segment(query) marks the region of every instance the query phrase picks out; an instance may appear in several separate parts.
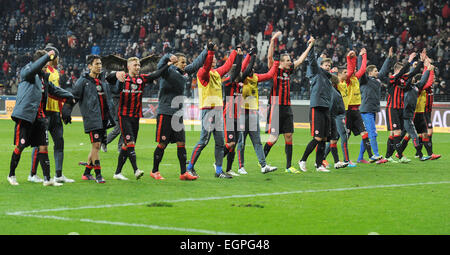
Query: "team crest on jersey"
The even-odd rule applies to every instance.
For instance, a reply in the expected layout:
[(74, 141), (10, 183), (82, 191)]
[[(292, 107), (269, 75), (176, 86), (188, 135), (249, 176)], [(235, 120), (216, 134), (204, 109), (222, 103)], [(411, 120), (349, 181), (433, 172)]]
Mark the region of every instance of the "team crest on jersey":
[(286, 77), (289, 75), (287, 73), (283, 73), (283, 76)]
[(126, 138), (126, 140), (130, 140), (130, 135), (127, 135)]
[(161, 136), (162, 140), (166, 140), (166, 136), (162, 136), (162, 138)]
[[(132, 90), (136, 90), (138, 87), (139, 86), (135, 84), (131, 84), (131, 86)], [(138, 83), (140, 82), (138, 81), (137, 81)], [(142, 81), (141, 80), (141, 82), (142, 82)]]
[(99, 137), (98, 133), (97, 135), (96, 133), (94, 136), (95, 139), (98, 139)]
[(232, 133), (231, 135), (230, 133), (229, 138), (232, 139), (233, 137)]
[(23, 137), (21, 140), (21, 144), (25, 144), (25, 139)]
[(397, 124), (394, 123), (393, 126), (394, 128), (397, 127)]
[(275, 133), (276, 129), (274, 128), (272, 128), (271, 131), (273, 133)]
[(319, 134), (319, 130), (315, 130), (315, 133), (316, 135)]
[(139, 78), (135, 81), (139, 84), (143, 84), (141, 83), (143, 82), (141, 78)]
[(101, 85), (97, 85), (96, 88), (98, 92), (101, 92), (102, 90), (102, 86)]

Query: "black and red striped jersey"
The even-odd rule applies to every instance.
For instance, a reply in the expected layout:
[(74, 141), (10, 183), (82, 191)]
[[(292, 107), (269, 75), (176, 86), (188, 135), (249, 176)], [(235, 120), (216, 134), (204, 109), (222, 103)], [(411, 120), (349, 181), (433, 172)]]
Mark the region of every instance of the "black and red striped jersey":
[(128, 73), (126, 76), (125, 81), (119, 83), (120, 98), (119, 101), (118, 114), (121, 116), (125, 116), (134, 117), (138, 118), (143, 116), (142, 111), (142, 99), (143, 91), (146, 85), (151, 83), (154, 79), (150, 79), (150, 74), (141, 74), (135, 77), (131, 77)]
[(100, 102), (101, 114), (102, 120), (106, 120), (107, 118), (106, 113), (108, 112), (108, 108), (107, 103), (106, 96), (102, 86), (101, 83), (100, 79), (96, 78), (94, 80), (96, 85), (96, 89), (98, 94), (99, 104)]
[(237, 119), (238, 113), (238, 101), (240, 97), (241, 93), (241, 89), (242, 87), (239, 82), (232, 82), (230, 76), (226, 77), (227, 78), (222, 79), (222, 82), (224, 90), (223, 97), (224, 95), (223, 102), (223, 111), (224, 117), (232, 118)]
[(390, 78), (387, 90), (388, 90), (388, 95), (386, 107), (389, 108), (400, 109), (404, 109), (404, 88), (406, 84), (406, 82), (408, 78), (408, 74), (404, 74), (398, 79), (394, 79), (394, 76), (390, 76)]
[(290, 94), (290, 78), (292, 73), (293, 73), (294, 68), (292, 65), (291, 68), (287, 69), (282, 69), (278, 68), (273, 78), (273, 85), (271, 91), (269, 100), (269, 104), (272, 104), (272, 97), (278, 97), (278, 104), (281, 105), (291, 105)]
[(432, 110), (434, 98), (433, 88), (431, 87), (430, 87), (425, 90), (426, 92), (426, 97), (425, 112), (432, 112)]

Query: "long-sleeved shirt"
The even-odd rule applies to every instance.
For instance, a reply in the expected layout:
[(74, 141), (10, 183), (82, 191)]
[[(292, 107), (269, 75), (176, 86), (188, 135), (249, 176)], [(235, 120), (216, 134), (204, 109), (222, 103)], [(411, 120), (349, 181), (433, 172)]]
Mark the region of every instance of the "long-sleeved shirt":
[(414, 113), (416, 108), (418, 95), (420, 90), (424, 87), (427, 82), (429, 78), (429, 71), (426, 71), (422, 77), (420, 81), (415, 84), (413, 84), (411, 80), (409, 80), (405, 88), (404, 104), (403, 117), (404, 118), (411, 118), (411, 120), (414, 116)]
[(381, 87), (381, 80), (388, 75), (390, 60), (386, 59), (382, 66), (377, 78), (369, 76), (366, 74), (363, 75), (360, 80), (361, 100), (360, 111), (363, 113), (376, 113), (380, 111)]
[(312, 48), (308, 54), (307, 59), (308, 64), (307, 67), (307, 77), (309, 78), (311, 87), (310, 92), (311, 90), (310, 103), (310, 108), (319, 107), (323, 107), (328, 109), (331, 103), (331, 91), (332, 87), (330, 79), (332, 74), (322, 69), (318, 64), (316, 58), (314, 54), (314, 48)]
[(356, 57), (350, 58), (352, 57), (347, 56), (347, 77), (351, 77), (347, 80), (348, 90), (348, 97), (349, 95), (348, 103), (349, 107), (358, 107), (361, 103), (361, 97), (360, 84), (359, 79), (365, 74), (367, 61), (367, 55), (365, 54), (363, 55), (362, 56), (362, 62), (358, 71), (355, 74), (356, 64)]

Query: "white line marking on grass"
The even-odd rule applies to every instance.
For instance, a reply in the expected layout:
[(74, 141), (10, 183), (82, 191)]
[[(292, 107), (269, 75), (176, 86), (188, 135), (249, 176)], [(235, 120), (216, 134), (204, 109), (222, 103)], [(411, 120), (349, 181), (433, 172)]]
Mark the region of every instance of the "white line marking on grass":
[[(118, 222), (105, 221), (88, 219), (76, 219), (47, 215), (34, 215), (37, 213), (48, 212), (67, 211), (89, 209), (120, 207), (145, 205), (152, 202), (141, 202), (137, 203), (114, 204), (108, 205), (86, 206), (72, 208), (66, 207), (60, 208), (36, 210), (26, 211), (6, 212), (6, 215), (14, 216), (33, 217), (67, 221), (72, 220), (101, 224), (118, 225), (136, 227), (142, 227), (163, 230), (169, 230), (187, 232), (195, 232), (207, 234), (213, 234), (224, 235), (229, 234), (234, 235), (236, 234), (206, 230), (185, 228), (167, 227), (152, 225)], [(249, 194), (239, 195), (206, 197), (200, 198), (185, 198), (173, 200), (163, 200), (158, 202), (176, 203), (179, 202), (198, 201), (219, 200), (224, 199), (239, 198), (258, 197), (265, 196), (284, 195), (306, 193), (328, 192), (339, 191), (347, 191), (371, 189), (384, 188), (390, 188), (427, 185), (450, 184), (450, 181), (442, 181), (440, 182), (429, 182), (419, 183), (401, 184), (379, 185), (360, 187), (353, 187), (315, 190), (302, 190), (281, 192)]]

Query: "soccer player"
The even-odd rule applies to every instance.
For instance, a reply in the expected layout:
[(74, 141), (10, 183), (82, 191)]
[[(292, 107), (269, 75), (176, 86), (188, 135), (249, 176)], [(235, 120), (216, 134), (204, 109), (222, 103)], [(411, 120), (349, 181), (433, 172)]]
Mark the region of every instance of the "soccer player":
[[(45, 113), (48, 120), (48, 132), (49, 130), (54, 144), (55, 174), (55, 181), (63, 183), (74, 183), (73, 179), (66, 178), (62, 173), (63, 160), (64, 156), (64, 148), (63, 127), (60, 115), (60, 110), (62, 107), (62, 102), (49, 97), (47, 103)], [(58, 87), (60, 87), (59, 80), (59, 72), (57, 68), (59, 60), (59, 51), (51, 45), (47, 45), (44, 50), (47, 51), (53, 50), (55, 54), (54, 58), (49, 63), (46, 67), (46, 71), (49, 75), (49, 82)], [(34, 147), (32, 151), (31, 168), (30, 174), (27, 181), (33, 182), (37, 182), (39, 183), (43, 181), (36, 173), (39, 162), (37, 156), (39, 151), (39, 147)]]
[(346, 113), (346, 123), (348, 131), (350, 136), (352, 132), (356, 136), (361, 135), (362, 139), (361, 144), (362, 149), (360, 150), (360, 154), (357, 161), (359, 163), (370, 163), (363, 159), (363, 154), (361, 151), (367, 150), (369, 157), (370, 162), (374, 162), (381, 159), (380, 155), (379, 157), (373, 155), (369, 138), (368, 133), (365, 128), (359, 108), (361, 101), (360, 83), (359, 80), (362, 77), (366, 70), (367, 58), (367, 53), (365, 48), (362, 48), (359, 55), (362, 57), (362, 62), (358, 71), (356, 71), (356, 55), (354, 51), (350, 51), (347, 56), (347, 77), (350, 77), (347, 79), (348, 91), (348, 109)]
[[(423, 65), (423, 62), (415, 63), (416, 67), (415, 68), (416, 72), (409, 73), (411, 74), (405, 85), (404, 105), (403, 118), (404, 123), (404, 127), (408, 134), (405, 138), (408, 137), (412, 138), (414, 146), (418, 152), (420, 143), (419, 139), (413, 120), (415, 116), (415, 109), (416, 109), (419, 92), (421, 90), (426, 86), (430, 86), (434, 77), (429, 77), (430, 71), (435, 68), (430, 64), (429, 60), (425, 60), (425, 64), (427, 69), (423, 75), (417, 73)], [(425, 146), (430, 155), (425, 157), (419, 154), (422, 161), (424, 161), (431, 158), (431, 152), (429, 147), (426, 143)], [(398, 153), (400, 158), (402, 158), (402, 154), (406, 146), (405, 147), (401, 147)], [(421, 131), (423, 132), (423, 128)]]
[[(339, 78), (333, 74), (330, 79), (333, 87), (331, 90), (331, 103), (329, 108), (330, 116), (330, 136), (326, 139), (330, 141), (329, 148), (332, 154), (335, 163), (334, 166), (335, 169), (343, 168), (347, 167), (349, 163), (340, 161), (337, 148), (337, 142), (340, 136), (346, 136), (345, 117), (345, 107), (343, 99), (337, 87), (339, 83)], [(326, 159), (327, 149), (324, 155), (324, 160)]]
[(15, 122), (14, 144), (15, 148), (11, 158), (9, 176), (6, 178), (11, 185), (19, 185), (15, 175), (15, 171), (19, 163), (21, 154), (25, 147), (31, 146), (39, 148), (36, 157), (42, 167), (44, 180), (43, 181), (43, 186), (59, 186), (64, 185), (51, 179), (50, 172), (50, 163), (48, 155), (48, 140), (45, 111), (48, 97), (60, 98), (64, 98), (69, 101), (73, 101), (73, 94), (54, 85), (48, 81), (49, 74), (45, 72), (45, 67), (49, 61), (55, 59), (55, 51), (37, 50), (33, 56), (33, 62), (31, 62), (21, 69), (20, 74), (21, 82), (19, 83), (16, 103), (11, 117)]
[[(224, 90), (223, 106), (224, 128), (225, 147), (224, 150), (224, 158), (227, 157), (226, 173), (232, 176), (240, 176), (232, 170), (233, 161), (234, 163), (236, 142), (238, 139), (238, 104), (241, 94), (241, 85), (240, 80), (243, 79), (241, 72), (241, 68), (243, 65), (242, 61), (243, 53), (241, 47), (236, 47), (237, 55), (231, 69), (222, 79), (222, 86)], [(246, 66), (253, 52), (250, 52), (245, 59)]]
[[(387, 151), (385, 156), (388, 161), (394, 163), (399, 163), (397, 162), (406, 163), (411, 161), (405, 157), (401, 157), (399, 161), (397, 161), (391, 157), (396, 149), (400, 156), (399, 150), (401, 149), (401, 135), (403, 127), (402, 119), (404, 106), (404, 90), (406, 82), (409, 77), (409, 71), (413, 61), (417, 54), (414, 52), (409, 55), (408, 62), (405, 64), (398, 62), (394, 65), (394, 73), (389, 77), (389, 81), (387, 89), (388, 95), (386, 106), (386, 114), (387, 128), (390, 133), (387, 144)], [(390, 62), (392, 58), (388, 56)]]
[(127, 64), (128, 74), (123, 71), (113, 72), (109, 75), (109, 80), (113, 82), (119, 77), (117, 86), (112, 90), (120, 93), (118, 108), (119, 125), (121, 130), (121, 135), (123, 138), (123, 142), (121, 150), (118, 157), (118, 161), (116, 171), (113, 178), (119, 180), (129, 180), (122, 173), (123, 166), (129, 157), (136, 179), (139, 179), (143, 176), (144, 172), (138, 168), (136, 158), (135, 147), (138, 135), (140, 118), (143, 117), (142, 108), (142, 100), (143, 92), (146, 86), (153, 84), (153, 81), (160, 77), (162, 73), (166, 71), (168, 67), (173, 63), (169, 62), (159, 66), (159, 69), (149, 74), (140, 74), (141, 63), (138, 57), (132, 57), (127, 60)]
[(214, 54), (214, 51), (217, 46), (212, 43), (208, 43), (208, 54), (204, 63), (197, 73), (197, 81), (199, 93), (199, 107), (201, 110), (201, 117), (202, 125), (200, 139), (194, 148), (188, 165), (187, 170), (192, 171), (202, 151), (209, 142), (211, 134), (213, 134), (215, 142), (215, 177), (220, 178), (231, 178), (233, 177), (222, 170), (223, 156), (224, 152), (223, 109), (222, 84), (221, 80), (224, 75), (229, 72), (233, 64), (237, 54), (236, 50), (232, 51), (223, 65), (215, 69), (211, 69), (217, 65), (217, 60)]
[(261, 82), (267, 81), (273, 78), (279, 66), (279, 61), (275, 61), (271, 68), (267, 73), (261, 74), (254, 73), (253, 67), (256, 59), (256, 50), (249, 55), (251, 59), (247, 67), (244, 64), (245, 70), (243, 74), (242, 100), (239, 104), (239, 126), (244, 128), (239, 130), (238, 147), (237, 145), (239, 168), (238, 173), (241, 174), (248, 174), (247, 173), (244, 167), (244, 157), (246, 137), (249, 135), (251, 140), (261, 168), (261, 173), (265, 174), (277, 170), (277, 168), (269, 165), (266, 162), (260, 137), (259, 110), (259, 106), (258, 83)]
[[(434, 94), (432, 85), (422, 91), (418, 99), (418, 101), (421, 97), (424, 102), (425, 105), (424, 110), (424, 116), (427, 128), (427, 132), (422, 133), (422, 138), (423, 144), (427, 144), (431, 149), (432, 152), (432, 144), (433, 126), (431, 118), (432, 108), (433, 104), (433, 100)], [(431, 156), (431, 160), (437, 159), (441, 157), (441, 155), (432, 153)], [(434, 70), (430, 70), (430, 76), (434, 74)], [(421, 146), (419, 146), (419, 150), (421, 151)], [(420, 153), (419, 153), (415, 156), (419, 156)], [(418, 103), (418, 108), (419, 106), (419, 101)]]
[[(312, 47), (312, 43), (314, 38), (307, 43), (309, 44), (306, 50), (302, 53), (300, 57), (293, 62), (288, 54), (280, 54), (280, 64), (273, 78), (273, 84), (270, 95), (268, 107), (267, 130), (269, 137), (264, 147), (264, 152), (266, 159), (272, 147), (277, 141), (280, 134), (284, 134), (285, 144), (286, 166), (285, 172), (292, 173), (299, 173), (299, 171), (292, 166), (292, 155), (293, 151), (292, 140), (292, 136), (294, 131), (293, 118), (293, 114), (291, 106), (290, 93), (290, 77), (294, 70), (300, 66), (306, 58)], [(274, 62), (273, 54), (275, 41), (282, 33), (279, 31), (271, 38), (268, 55), (268, 67), (271, 68)]]
[(169, 61), (175, 63), (168, 68), (167, 72), (163, 73), (159, 83), (160, 88), (159, 93), (157, 114), (157, 120), (156, 141), (158, 144), (154, 152), (153, 170), (150, 174), (151, 177), (157, 180), (165, 179), (161, 175), (159, 169), (159, 165), (163, 157), (165, 149), (169, 143), (177, 143), (177, 154), (180, 166), (180, 180), (196, 180), (199, 176), (192, 170), (187, 172), (186, 165), (185, 130), (183, 119), (183, 106), (184, 98), (183, 94), (189, 75), (196, 73), (204, 63), (209, 50), (204, 49), (191, 64), (187, 65), (186, 57), (183, 53), (169, 54), (164, 55), (160, 60), (157, 66), (159, 68)]
[[(360, 112), (370, 140), (370, 144), (374, 154), (375, 158), (379, 158), (383, 157), (379, 153), (377, 139), (377, 134), (375, 122), (376, 118), (376, 114), (380, 111), (381, 89), (381, 81), (387, 80), (389, 68), (389, 58), (392, 58), (393, 54), (393, 50), (392, 46), (389, 50), (388, 57), (384, 62), (379, 73), (376, 65), (369, 65), (366, 72), (360, 79), (361, 101)], [(365, 150), (365, 146), (362, 146), (360, 152), (359, 158), (363, 158), (363, 154)], [(386, 163), (387, 159), (380, 159), (375, 162), (378, 163)]]
[(313, 47), (314, 43), (314, 38), (311, 38), (308, 42), (310, 50), (307, 57), (308, 64), (307, 69), (307, 77), (309, 78), (311, 86), (310, 107), (309, 115), (312, 140), (308, 144), (299, 163), (300, 171), (307, 172), (306, 161), (309, 155), (317, 146), (316, 155), (316, 171), (321, 172), (331, 172), (323, 166), (322, 162), (324, 157), (326, 140), (330, 135), (330, 116), (329, 109), (331, 102), (331, 92), (332, 86), (330, 81), (331, 77), (330, 73), (332, 61), (328, 58), (322, 59), (320, 67), (315, 56)]
[[(111, 91), (110, 87), (107, 83), (105, 75), (102, 72), (102, 64), (101, 57), (97, 55), (90, 55), (86, 56), (88, 71), (82, 74), (73, 87), (73, 94), (75, 98), (75, 104), (80, 102), (80, 110), (82, 115), (85, 133), (89, 134), (91, 145), (91, 150), (88, 156), (88, 161), (81, 179), (85, 180), (94, 180), (98, 183), (105, 183), (105, 179), (101, 176), (101, 166), (99, 152), (106, 130), (116, 125), (113, 116), (113, 102), (111, 96)], [(64, 123), (70, 122), (70, 115), (74, 104), (69, 104), (66, 103), (62, 109)], [(91, 169), (94, 169), (96, 177), (91, 176)]]

